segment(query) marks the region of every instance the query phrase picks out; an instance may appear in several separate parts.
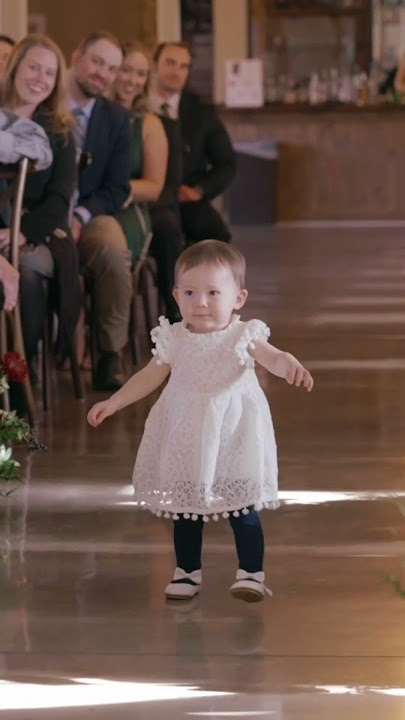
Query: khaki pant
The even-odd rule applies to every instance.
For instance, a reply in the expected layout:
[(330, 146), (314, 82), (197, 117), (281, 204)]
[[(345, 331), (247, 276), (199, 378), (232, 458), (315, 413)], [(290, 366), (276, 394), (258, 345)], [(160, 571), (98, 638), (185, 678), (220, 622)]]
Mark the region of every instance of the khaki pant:
[(128, 340), (128, 331), (132, 293), (131, 255), (128, 249), (126, 239), (120, 225), (113, 217), (104, 215), (95, 217), (84, 227), (78, 247), (81, 269), (85, 277), (89, 279), (92, 289), (93, 315), (96, 319), (99, 350), (103, 352), (119, 352), (126, 344)]

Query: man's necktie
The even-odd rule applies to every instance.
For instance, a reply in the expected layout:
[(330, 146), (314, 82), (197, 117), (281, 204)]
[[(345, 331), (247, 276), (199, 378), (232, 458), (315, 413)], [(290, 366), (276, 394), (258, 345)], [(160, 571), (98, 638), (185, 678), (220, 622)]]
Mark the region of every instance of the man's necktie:
[[(80, 107), (75, 107), (72, 112), (75, 120), (75, 124), (73, 128), (73, 132), (76, 148), (76, 159), (77, 167), (80, 168), (80, 162), (82, 157), (87, 131), (87, 125), (88, 121), (86, 115)], [(78, 179), (77, 177), (77, 183), (72, 195), (69, 215), (70, 223), (72, 222), (74, 209), (78, 203), (79, 196)]]
[(83, 150), (86, 135), (87, 131), (87, 118), (85, 112), (80, 108), (74, 108), (73, 113), (75, 120), (75, 125), (73, 129), (73, 133), (75, 141), (77, 153), (79, 156)]
[(169, 103), (165, 102), (163, 102), (160, 106), (160, 114), (164, 117), (170, 118), (170, 107)]

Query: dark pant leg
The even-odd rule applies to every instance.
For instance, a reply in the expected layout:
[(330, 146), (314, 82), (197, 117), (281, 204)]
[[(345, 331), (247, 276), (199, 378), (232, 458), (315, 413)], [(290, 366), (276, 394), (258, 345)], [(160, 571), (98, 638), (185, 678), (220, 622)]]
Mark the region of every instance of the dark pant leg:
[(21, 316), (23, 337), (26, 355), (29, 364), (37, 352), (38, 347), (38, 343), (42, 336), (47, 310), (47, 303), (43, 275), (28, 267), (20, 266), (20, 298)]
[(260, 517), (257, 511), (251, 508), (248, 514), (244, 515), (241, 511), (240, 516), (236, 518), (231, 514), (229, 520), (231, 526), (234, 533), (236, 547), (239, 563), (239, 568), (244, 570), (249, 573), (255, 573), (263, 570), (264, 550), (264, 537)]
[(181, 226), (181, 220), (177, 208), (163, 207), (151, 207), (152, 230), (153, 234), (150, 250), (151, 255), (155, 258), (158, 268), (158, 287), (166, 306), (166, 312), (168, 319), (172, 322), (179, 319), (179, 313), (177, 304), (174, 299), (172, 293), (174, 282), (174, 270), (175, 264), (183, 246), (183, 236)]
[(181, 516), (179, 519), (174, 521), (174, 544), (177, 562), (177, 566), (188, 573), (201, 569), (201, 558), (203, 535), (203, 528), (204, 524), (201, 516), (195, 521), (189, 519), (185, 519)]
[(183, 231), (188, 243), (195, 243), (207, 239), (215, 239), (226, 242), (231, 242), (231, 235), (229, 230), (218, 211), (215, 209), (207, 199), (204, 198), (198, 202), (182, 203), (180, 209)]

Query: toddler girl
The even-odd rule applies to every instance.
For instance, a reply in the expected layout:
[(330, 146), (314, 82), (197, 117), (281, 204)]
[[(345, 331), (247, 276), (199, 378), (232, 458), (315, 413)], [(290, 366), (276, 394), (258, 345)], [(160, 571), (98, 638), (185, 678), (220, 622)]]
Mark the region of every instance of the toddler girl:
[(173, 324), (163, 318), (151, 334), (156, 347), (153, 359), (108, 400), (95, 404), (88, 414), (88, 422), (96, 428), (108, 416), (154, 391), (170, 375), (168, 383), (148, 416), (133, 475), (136, 502), (159, 516), (173, 519), (177, 567), (165, 593), (168, 598), (179, 599), (193, 598), (201, 589), (201, 555), (204, 524), (210, 519), (229, 518), (235, 538), (239, 567), (231, 592), (234, 597), (251, 602), (264, 599), (266, 591), (263, 568), (264, 539), (258, 510), (277, 507), (277, 462), (275, 438), (269, 406), (255, 374), (255, 361), (290, 384), (311, 390), (314, 382), (308, 371), (290, 354), (279, 350), (267, 342), (270, 331), (261, 320), (242, 321), (233, 311), (242, 309), (247, 297), (245, 285), (245, 260), (238, 250), (223, 242), (207, 240), (191, 246), (181, 254), (176, 264), (174, 296), (178, 304), (183, 320)]

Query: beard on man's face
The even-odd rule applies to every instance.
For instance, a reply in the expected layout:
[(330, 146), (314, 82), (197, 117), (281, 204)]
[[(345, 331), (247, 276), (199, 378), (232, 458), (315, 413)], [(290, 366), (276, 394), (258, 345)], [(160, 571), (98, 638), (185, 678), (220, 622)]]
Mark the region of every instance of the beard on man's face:
[(90, 81), (87, 80), (81, 81), (76, 80), (78, 86), (81, 91), (85, 97), (89, 99), (103, 95), (105, 91), (105, 88), (101, 88)]

